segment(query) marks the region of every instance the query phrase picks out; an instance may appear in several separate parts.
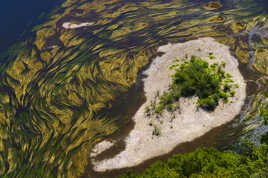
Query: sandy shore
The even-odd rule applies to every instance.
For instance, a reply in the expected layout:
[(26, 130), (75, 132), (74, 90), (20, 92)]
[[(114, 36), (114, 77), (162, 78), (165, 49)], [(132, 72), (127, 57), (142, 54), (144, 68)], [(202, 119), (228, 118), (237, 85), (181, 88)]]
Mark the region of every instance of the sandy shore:
[[(144, 73), (147, 77), (143, 79), (144, 83), (144, 88), (147, 100), (139, 109), (133, 118), (135, 122), (135, 127), (125, 139), (126, 147), (123, 151), (112, 158), (99, 161), (92, 159), (95, 171), (103, 171), (127, 167), (135, 166), (149, 159), (169, 152), (179, 144), (197, 138), (214, 128), (230, 121), (239, 114), (246, 97), (246, 85), (242, 76), (238, 68), (238, 62), (230, 53), (229, 48), (217, 42), (212, 38), (207, 37), (178, 44), (170, 44), (159, 47), (158, 51), (166, 54), (154, 59), (151, 65)], [(180, 99), (180, 112), (176, 112), (175, 117), (172, 122), (170, 113), (165, 112), (159, 120), (154, 118), (147, 118), (145, 115), (145, 108), (154, 98), (158, 89), (161, 92), (167, 89), (171, 80), (170, 76), (172, 72), (168, 67), (175, 62), (175, 58), (184, 58), (191, 55), (195, 55), (212, 63), (225, 61), (226, 65), (225, 70), (233, 76), (233, 80), (240, 85), (236, 90), (236, 93), (231, 103), (225, 104), (221, 103), (214, 112), (209, 113), (201, 109), (197, 110), (196, 103), (197, 97)], [(96, 145), (94, 155), (100, 154), (104, 150), (103, 143), (98, 143), (101, 145)], [(152, 132), (155, 126), (160, 129), (160, 136), (153, 136)], [(209, 59), (209, 52), (212, 52), (216, 59)], [(149, 126), (151, 122), (153, 126)], [(98, 147), (101, 147), (98, 152)]]
[(75, 24), (68, 22), (66, 22), (62, 24), (62, 27), (66, 29), (74, 29), (84, 27), (90, 26), (94, 24), (95, 23), (89, 22), (87, 22), (79, 24)]

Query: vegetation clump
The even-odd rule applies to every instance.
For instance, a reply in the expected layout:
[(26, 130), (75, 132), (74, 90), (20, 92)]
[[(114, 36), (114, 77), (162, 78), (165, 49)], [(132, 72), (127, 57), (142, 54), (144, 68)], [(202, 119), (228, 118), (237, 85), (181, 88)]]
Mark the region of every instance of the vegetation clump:
[(234, 96), (235, 94), (234, 88), (238, 87), (231, 78), (232, 76), (228, 73), (226, 73), (223, 69), (227, 63), (223, 63), (219, 64), (217, 63), (211, 64), (195, 56), (192, 56), (190, 61), (182, 60), (176, 60), (179, 62), (169, 67), (176, 72), (172, 76), (172, 81), (170, 85), (169, 90), (164, 92), (159, 98), (159, 103), (152, 102), (151, 106), (147, 108), (147, 113), (151, 112), (157, 114), (161, 114), (165, 108), (169, 111), (174, 111), (179, 107), (178, 102), (181, 97), (186, 97), (197, 96), (198, 100), (197, 102), (198, 106), (208, 111), (213, 111), (218, 106), (220, 101), (227, 103), (229, 98)]
[(267, 107), (262, 107), (260, 111), (260, 116), (263, 117), (264, 121), (264, 124), (267, 125), (268, 125), (268, 107), (266, 106)]
[(250, 148), (246, 153), (238, 154), (232, 151), (227, 151), (221, 152), (214, 148), (199, 148), (193, 152), (186, 154), (175, 154), (169, 159), (165, 162), (161, 161), (157, 161), (144, 171), (140, 174), (134, 174), (130, 172), (127, 174), (121, 176), (121, 178), (183, 178), (190, 177), (188, 178), (231, 177), (237, 178), (262, 177), (268, 177), (267, 169), (268, 170), (268, 145), (263, 145), (260, 147), (256, 147)]
[(261, 143), (263, 144), (267, 144), (268, 146), (268, 132), (265, 133), (265, 134), (261, 136)]
[(159, 136), (160, 136), (161, 133), (159, 128), (156, 126), (155, 125), (152, 133), (152, 135)]

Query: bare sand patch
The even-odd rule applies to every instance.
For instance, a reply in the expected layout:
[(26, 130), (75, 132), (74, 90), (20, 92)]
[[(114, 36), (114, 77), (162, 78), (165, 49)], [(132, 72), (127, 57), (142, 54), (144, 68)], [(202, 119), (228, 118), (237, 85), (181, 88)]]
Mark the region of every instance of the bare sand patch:
[(64, 22), (62, 25), (63, 28), (68, 29), (74, 29), (84, 27), (90, 26), (94, 24), (93, 22), (87, 22), (79, 24), (77, 24), (69, 22)]
[[(242, 76), (238, 68), (238, 62), (230, 53), (229, 47), (223, 45), (215, 41), (213, 38), (207, 37), (182, 43), (174, 44), (170, 44), (159, 47), (158, 51), (165, 53), (160, 57), (155, 58), (150, 66), (144, 73), (147, 77), (143, 79), (145, 92), (147, 100), (139, 109), (133, 118), (135, 124), (134, 128), (125, 139), (126, 145), (125, 150), (114, 156), (113, 158), (97, 161), (92, 158), (92, 161), (95, 171), (103, 171), (127, 167), (135, 166), (151, 158), (170, 152), (179, 144), (185, 142), (190, 141), (203, 135), (207, 132), (216, 127), (231, 121), (235, 116), (239, 114), (246, 98), (246, 85)], [(171, 114), (165, 111), (159, 119), (145, 117), (145, 107), (149, 105), (154, 98), (157, 91), (161, 93), (167, 89), (171, 81), (170, 75), (174, 72), (169, 70), (169, 66), (175, 63), (177, 58), (184, 58), (193, 55), (206, 60), (210, 63), (220, 63), (224, 61), (226, 64), (224, 70), (232, 75), (234, 82), (239, 84), (235, 96), (231, 99), (231, 103), (225, 104), (221, 103), (213, 112), (207, 112), (201, 109), (197, 109), (197, 97), (185, 98), (180, 98), (180, 111), (176, 112), (175, 119), (171, 120)], [(160, 129), (160, 136), (153, 136), (152, 132), (155, 126)], [(212, 60), (208, 57), (211, 52), (216, 58)]]
[(96, 145), (92, 150), (90, 155), (91, 157), (95, 157), (104, 151), (112, 147), (115, 143), (116, 142), (105, 140), (101, 142)]

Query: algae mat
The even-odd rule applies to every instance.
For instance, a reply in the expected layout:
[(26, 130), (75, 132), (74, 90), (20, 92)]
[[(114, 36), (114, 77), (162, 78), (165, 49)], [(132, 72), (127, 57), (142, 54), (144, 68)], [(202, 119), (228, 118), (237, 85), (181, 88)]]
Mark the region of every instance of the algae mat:
[[(1, 177), (77, 177), (83, 174), (85, 167), (89, 164), (89, 153), (93, 146), (118, 130), (130, 120), (130, 116), (125, 113), (119, 112), (123, 102), (128, 100), (128, 90), (135, 85), (140, 71), (156, 56), (158, 47), (169, 42), (173, 43), (182, 42), (202, 37), (209, 36), (226, 45), (230, 46), (234, 56), (247, 66), (253, 70), (260, 73), (260, 77), (267, 74), (268, 22), (264, 1), (242, 0), (238, 1), (226, 0), (219, 1), (175, 0), (162, 1), (150, 0), (129, 1), (117, 0), (67, 0), (48, 14), (45, 22), (33, 28), (30, 37), (15, 44), (1, 56), (1, 62), (0, 79), (0, 173)], [(63, 23), (74, 24), (74, 28), (64, 28)], [(80, 24), (89, 24), (84, 26)]]

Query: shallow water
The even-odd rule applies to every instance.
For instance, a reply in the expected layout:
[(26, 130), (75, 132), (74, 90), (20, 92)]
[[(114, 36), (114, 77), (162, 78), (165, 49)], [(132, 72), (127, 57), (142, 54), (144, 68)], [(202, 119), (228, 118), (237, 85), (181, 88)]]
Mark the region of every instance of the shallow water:
[[(129, 96), (135, 99), (136, 91), (129, 92), (130, 87), (135, 86), (139, 72), (148, 65), (149, 61), (157, 55), (156, 49), (160, 46), (169, 42), (173, 43), (182, 42), (206, 36), (214, 37), (218, 41), (230, 47), (234, 56), (241, 62), (240, 67), (243, 74), (248, 81), (248, 95), (252, 95), (259, 91), (255, 81), (267, 73), (266, 55), (268, 42), (266, 38), (267, 24), (267, 12), (265, 8), (265, 1), (241, 0), (222, 0), (222, 5), (211, 4), (210, 1), (189, 0), (149, 1), (124, 1), (118, 0), (108, 1), (100, 0), (85, 1), (67, 0), (62, 6), (55, 9), (40, 25), (36, 26), (24, 41), (19, 40), (4, 58), (6, 62), (1, 65), (0, 80), (0, 114), (1, 118), (0, 123), (0, 158), (0, 175), (13, 176), (27, 176), (36, 175), (77, 177), (86, 173), (85, 168), (90, 165), (89, 158), (90, 149), (98, 142), (116, 133), (128, 123), (133, 113), (144, 99), (141, 91), (136, 92), (142, 97), (137, 100), (130, 100)], [(232, 124), (222, 127), (210, 134), (215, 135), (207, 145), (220, 145), (225, 142), (220, 133), (227, 131)], [(69, 30), (62, 28), (62, 24), (70, 21), (74, 23), (93, 23), (92, 26)], [(25, 27), (15, 23), (17, 32), (9, 32), (6, 44), (13, 42)], [(209, 137), (203, 137), (198, 142), (188, 143), (197, 146)], [(25, 14), (26, 21), (20, 20), (24, 22), (28, 22), (31, 11), (27, 10)], [(41, 7), (37, 14), (48, 7), (39, 3), (35, 3)], [(255, 31), (262, 31), (256, 36), (251, 36)], [(35, 7), (34, 3), (29, 6), (25, 3), (28, 9)], [(237, 127), (229, 133), (241, 130)], [(187, 150), (187, 146), (182, 146), (181, 150)], [(237, 123), (242, 119), (238, 118)]]

